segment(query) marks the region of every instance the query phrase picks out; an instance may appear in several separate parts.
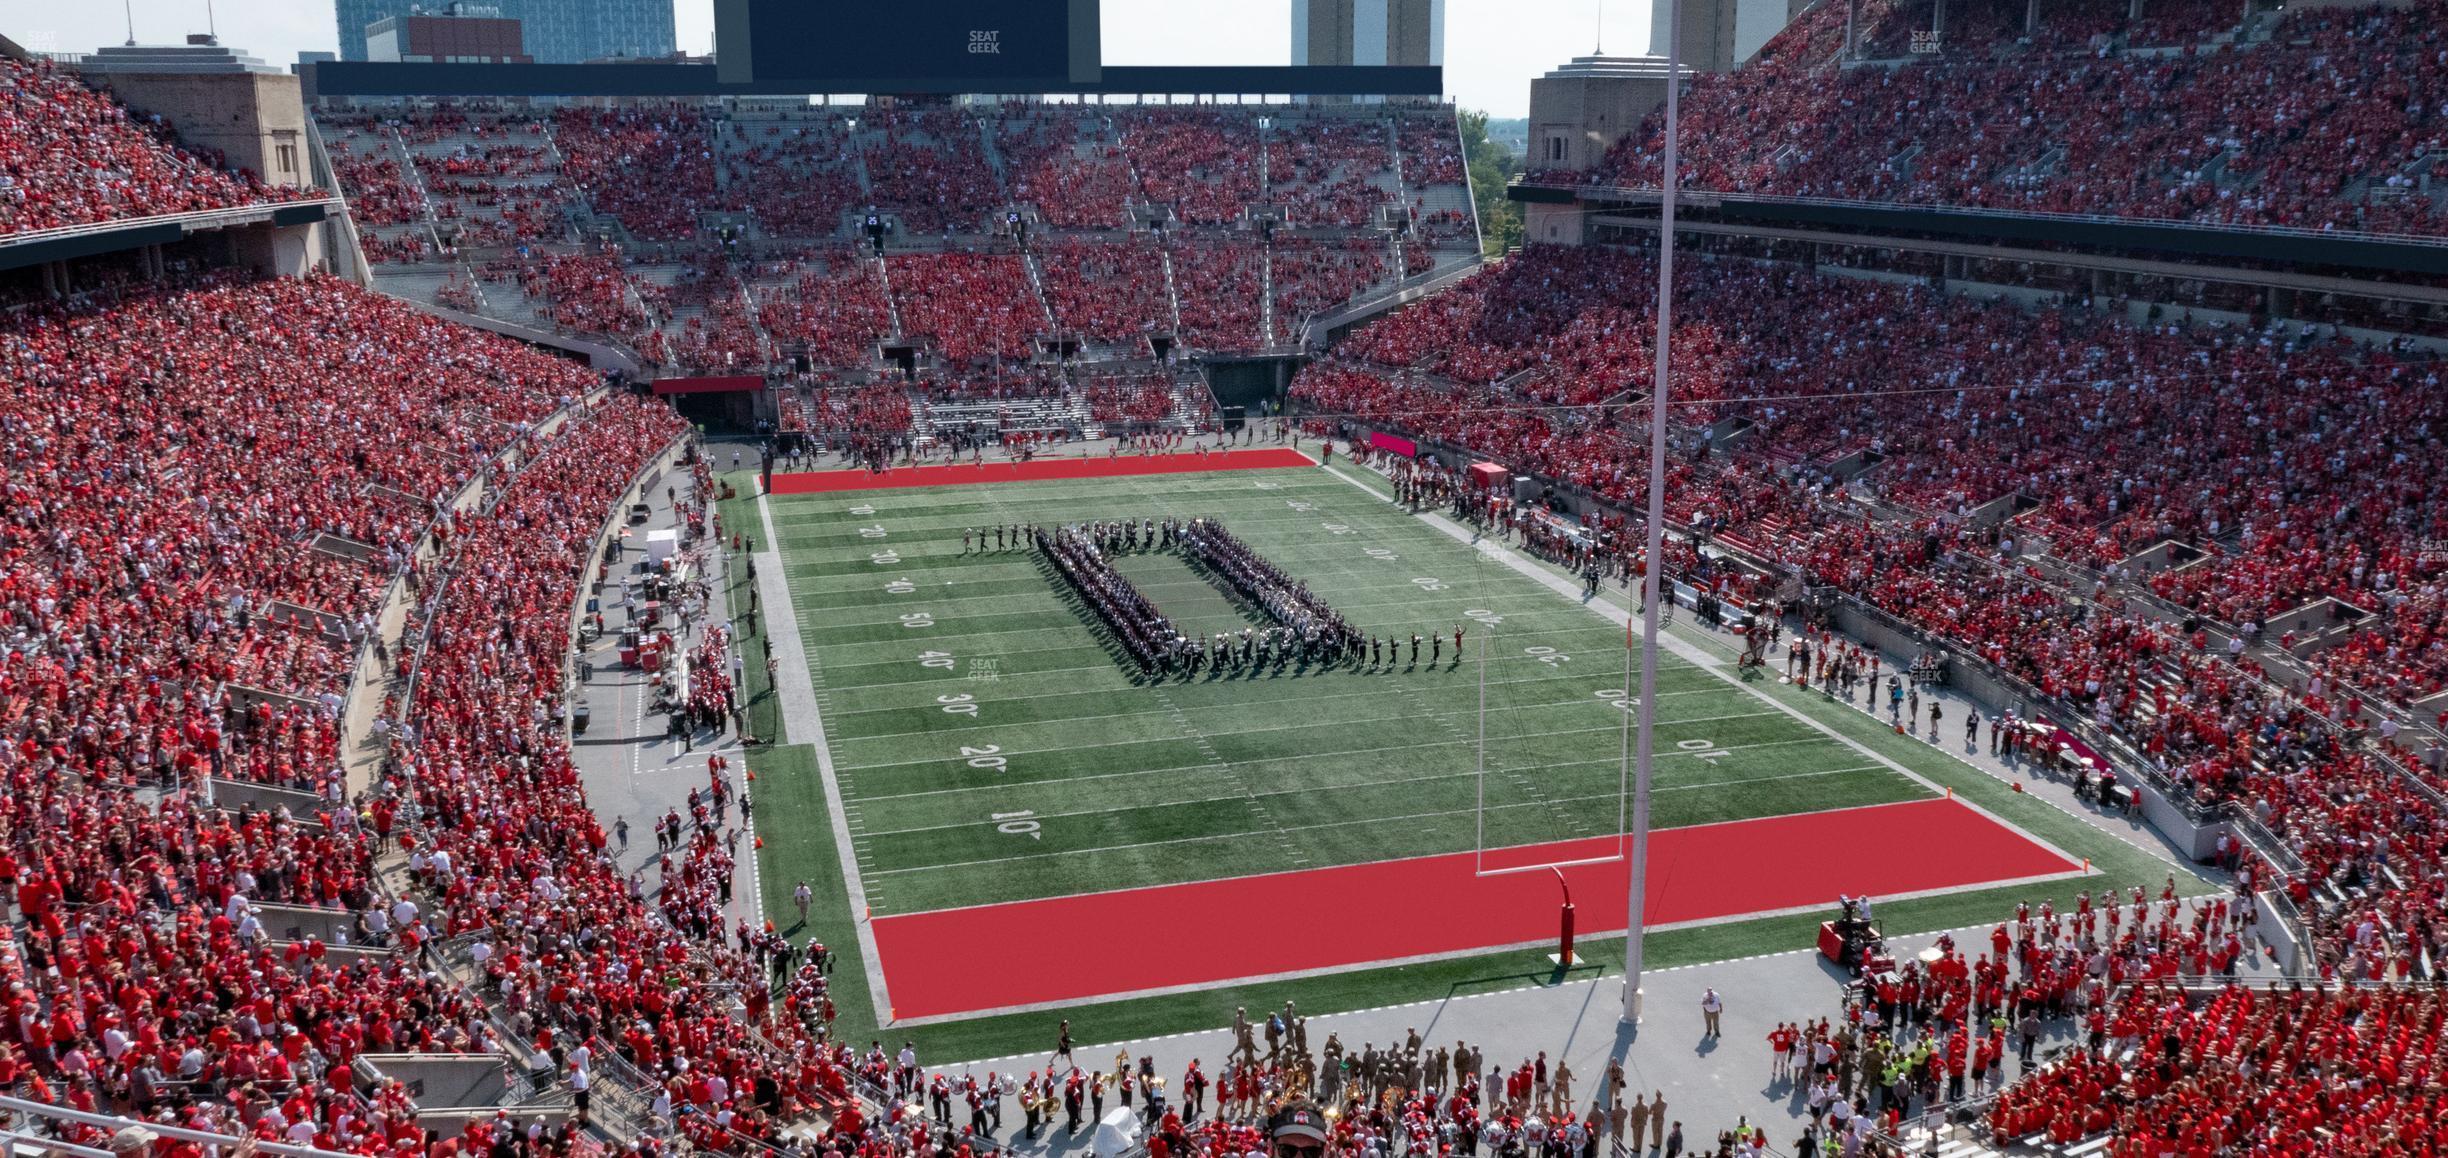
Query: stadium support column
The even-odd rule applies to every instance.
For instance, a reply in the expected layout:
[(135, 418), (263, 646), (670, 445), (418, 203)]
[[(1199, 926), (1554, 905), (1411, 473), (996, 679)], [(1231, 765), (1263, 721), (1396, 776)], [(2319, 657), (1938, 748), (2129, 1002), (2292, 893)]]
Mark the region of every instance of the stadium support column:
[(1629, 873), (1626, 958), (1622, 1021), (1635, 1024), (1641, 1016), (1645, 899), (1649, 846), (1658, 650), (1662, 601), (1664, 484), (1672, 305), (1675, 201), (1678, 184), (1679, 83), (1679, 0), (1668, 0), (1665, 144), (1662, 157), (1655, 377), (1652, 396), (1641, 658)]

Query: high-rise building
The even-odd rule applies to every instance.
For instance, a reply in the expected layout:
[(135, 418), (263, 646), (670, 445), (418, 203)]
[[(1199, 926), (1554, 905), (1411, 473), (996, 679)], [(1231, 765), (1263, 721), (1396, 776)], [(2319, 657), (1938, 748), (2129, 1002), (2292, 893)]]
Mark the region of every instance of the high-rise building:
[(1296, 65), (1344, 65), (1411, 66), (1443, 65), (1445, 0), (1292, 0), (1292, 63)]
[(385, 18), (368, 27), (369, 59), (387, 62), (530, 63), (532, 59), (523, 52), (521, 24), (518, 20), (475, 13), (490, 13), (493, 9), (473, 9), (445, 15), (415, 15)]
[[(1680, 61), (1697, 72), (1726, 73), (1749, 59), (1804, 7), (1791, 0), (1682, 0), (1680, 7), (1681, 24)], [(1650, 54), (1663, 58), (1667, 52), (1668, 0), (1653, 0)]]
[[(673, 0), (491, 0), (484, 7), (496, 10), (493, 14), (521, 22), (526, 52), (538, 63), (572, 63), (615, 58), (653, 58), (673, 55), (677, 50)], [(407, 0), (334, 0), (341, 58), (350, 61), (369, 60), (367, 26), (386, 18), (444, 9), (443, 3)]]

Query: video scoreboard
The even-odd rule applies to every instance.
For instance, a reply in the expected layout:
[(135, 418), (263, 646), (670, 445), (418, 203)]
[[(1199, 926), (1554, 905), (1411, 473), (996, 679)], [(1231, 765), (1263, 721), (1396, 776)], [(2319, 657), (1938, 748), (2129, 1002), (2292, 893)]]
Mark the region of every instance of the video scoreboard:
[(726, 84), (753, 84), (768, 91), (779, 85), (833, 93), (974, 93), (1055, 91), (1097, 83), (1101, 76), (1098, 0), (716, 0), (716, 55), (720, 80)]

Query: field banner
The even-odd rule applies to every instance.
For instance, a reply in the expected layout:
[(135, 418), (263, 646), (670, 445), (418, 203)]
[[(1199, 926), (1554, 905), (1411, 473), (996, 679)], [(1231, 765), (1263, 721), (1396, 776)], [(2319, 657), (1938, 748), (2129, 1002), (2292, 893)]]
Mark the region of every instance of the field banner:
[(1381, 432), (1371, 431), (1370, 442), (1374, 448), (1410, 457), (1417, 457), (1417, 446), (1413, 441)]

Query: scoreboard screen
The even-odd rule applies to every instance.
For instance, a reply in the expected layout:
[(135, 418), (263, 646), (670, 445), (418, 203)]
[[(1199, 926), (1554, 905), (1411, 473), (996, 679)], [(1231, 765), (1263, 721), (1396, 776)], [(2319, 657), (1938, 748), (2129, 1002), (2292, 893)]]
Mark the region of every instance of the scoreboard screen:
[(721, 81), (753, 84), (765, 89), (805, 81), (810, 92), (1024, 92), (1094, 83), (1099, 76), (1097, 0), (717, 0), (716, 52)]

